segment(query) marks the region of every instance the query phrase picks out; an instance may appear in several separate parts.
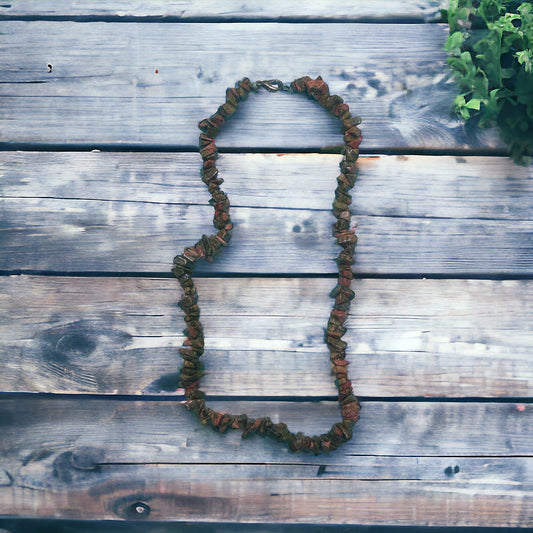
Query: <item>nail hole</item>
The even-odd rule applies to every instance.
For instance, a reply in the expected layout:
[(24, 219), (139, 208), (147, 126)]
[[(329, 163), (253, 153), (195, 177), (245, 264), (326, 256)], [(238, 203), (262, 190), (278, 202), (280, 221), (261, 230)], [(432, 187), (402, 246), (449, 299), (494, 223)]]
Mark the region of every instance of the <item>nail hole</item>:
[(155, 69), (155, 74), (158, 74), (159, 72), (159, 70), (157, 69)]
[(130, 505), (130, 511), (128, 515), (134, 518), (141, 518), (143, 519), (148, 517), (151, 511), (149, 506), (143, 502), (136, 502)]
[(49, 63), (47, 65), (47, 72), (50, 73), (51, 73), (53, 69), (53, 65)]
[(301, 232), (301, 228), (300, 225), (294, 225), (292, 229), (293, 232), (295, 233), (299, 233)]

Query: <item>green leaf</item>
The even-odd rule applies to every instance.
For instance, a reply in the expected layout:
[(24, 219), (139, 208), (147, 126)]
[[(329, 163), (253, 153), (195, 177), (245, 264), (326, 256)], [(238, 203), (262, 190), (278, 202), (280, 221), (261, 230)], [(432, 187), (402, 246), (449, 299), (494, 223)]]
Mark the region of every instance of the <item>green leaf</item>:
[(460, 32), (455, 32), (450, 34), (445, 44), (445, 49), (452, 51), (460, 48), (468, 34)]
[(533, 7), (532, 3), (524, 2), (518, 7), (518, 11), (522, 17), (523, 18), (527, 18), (527, 15), (533, 13)]
[[(533, 50), (524, 50), (516, 53), (515, 56), (517, 59), (519, 64), (523, 65), (526, 72), (532, 72), (533, 64)], [(531, 90), (533, 93), (533, 85)]]
[(465, 120), (476, 118), (476, 125), (483, 128), (497, 125), (503, 140), (508, 144), (511, 156), (518, 163), (531, 162), (533, 154), (533, 0), (450, 0), (450, 6), (447, 12), (450, 34), (444, 46), (450, 53), (447, 63), (454, 73), (460, 93), (454, 100), (454, 111)]
[(474, 49), (477, 53), (476, 58), (480, 68), (485, 72), (491, 86), (494, 87), (501, 85), (501, 68), (500, 63), (501, 51), (500, 40), (495, 32), (490, 32), (487, 37), (480, 40), (474, 45)]
[(464, 95), (459, 94), (455, 99), (454, 103), (456, 107), (461, 108), (459, 107), (463, 107), (466, 105), (466, 101)]
[(481, 102), (483, 102), (479, 99), (477, 98), (473, 98), (467, 102), (465, 106), (466, 108), (480, 111)]

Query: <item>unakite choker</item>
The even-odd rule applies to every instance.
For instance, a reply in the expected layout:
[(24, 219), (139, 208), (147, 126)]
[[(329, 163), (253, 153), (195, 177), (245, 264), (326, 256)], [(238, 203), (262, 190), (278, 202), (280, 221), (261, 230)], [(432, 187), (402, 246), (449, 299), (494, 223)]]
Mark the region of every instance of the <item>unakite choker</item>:
[[(350, 190), (356, 181), (359, 147), (362, 137), (358, 126), (361, 121), (359, 117), (352, 117), (347, 104), (338, 95), (330, 95), (328, 86), (320, 76), (314, 80), (307, 76), (294, 80), (289, 86), (278, 80), (265, 80), (253, 82), (245, 78), (226, 91), (226, 102), (219, 107), (216, 113), (198, 124), (201, 131), (199, 146), (203, 163), (201, 175), (212, 197), (210, 201), (215, 210), (213, 223), (218, 232), (209, 236), (203, 235), (198, 242), (175, 257), (172, 271), (185, 293), (178, 305), (184, 310), (186, 326), (184, 333), (186, 338), (179, 352), (184, 361), (180, 371), (180, 385), (185, 389), (186, 407), (198, 415), (202, 423), (223, 433), (230, 429), (242, 430), (242, 439), (257, 433), (288, 444), (290, 450), (318, 453), (334, 450), (352, 437), (352, 429), (359, 417), (360, 405), (353, 392), (351, 381), (348, 379), (346, 353), (347, 344), (342, 338), (354, 293), (350, 286), (353, 275), (351, 267), (357, 238), (350, 226)], [(333, 234), (342, 249), (336, 260), (338, 267), (338, 283), (330, 294), (334, 301), (325, 333), (325, 342), (328, 347), (343, 421), (334, 424), (329, 432), (312, 436), (291, 432), (285, 423), (274, 423), (269, 417), (251, 418), (245, 414), (237, 415), (216, 411), (207, 406), (204, 392), (200, 391), (200, 380), (203, 375), (203, 365), (199, 359), (204, 352), (204, 334), (200, 319), (197, 290), (191, 276), (196, 261), (201, 258), (211, 262), (230, 241), (233, 225), (230, 218), (228, 197), (219, 187), (223, 183), (215, 164), (218, 154), (214, 140), (220, 128), (235, 112), (240, 102), (245, 100), (250, 92), (255, 92), (262, 88), (270, 92), (282, 91), (306, 95), (340, 120), (344, 139), (340, 169), (332, 209), (336, 221), (333, 227)]]

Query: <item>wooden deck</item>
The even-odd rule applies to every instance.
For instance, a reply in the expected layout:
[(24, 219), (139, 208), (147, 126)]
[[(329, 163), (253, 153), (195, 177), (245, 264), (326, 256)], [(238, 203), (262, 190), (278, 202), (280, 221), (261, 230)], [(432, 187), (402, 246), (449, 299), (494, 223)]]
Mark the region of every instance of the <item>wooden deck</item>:
[[(467, 128), (449, 112), (456, 91), (442, 51), (448, 27), (438, 22), (443, 1), (313, 2), (171, 1), (162, 8), (155, 3), (116, 1), (90, 3), (16, 0), (0, 5), (0, 189), (1, 197), (0, 242), (0, 531), (16, 533), (36, 526), (32, 519), (53, 519), (57, 531), (72, 519), (82, 531), (116, 527), (110, 521), (157, 521), (153, 530), (130, 524), (130, 531), (160, 531), (178, 521), (186, 532), (232, 524), (236, 531), (268, 531), (282, 523), (292, 531), (319, 531), (319, 526), (363, 526), (533, 527), (533, 169), (514, 166), (495, 132)], [(292, 455), (286, 447), (257, 437), (243, 442), (237, 434), (218, 434), (203, 426), (181, 405), (176, 383), (183, 326), (179, 285), (169, 272), (173, 256), (213, 229), (209, 195), (199, 176), (198, 123), (224, 102), (226, 88), (242, 78), (292, 80), (303, 75), (320, 76), (362, 117), (363, 142), (352, 208), (359, 238), (352, 287), (356, 293), (346, 333), (351, 376), (363, 408), (351, 442), (327, 456)], [(331, 209), (342, 141), (338, 124), (317, 105), (295, 95), (258, 93), (250, 96), (219, 136), (219, 167), (235, 225), (231, 244), (213, 264), (199, 264), (196, 275), (206, 339), (204, 388), (216, 409), (269, 416), (305, 433), (325, 432), (339, 416), (324, 337), (336, 271)]]

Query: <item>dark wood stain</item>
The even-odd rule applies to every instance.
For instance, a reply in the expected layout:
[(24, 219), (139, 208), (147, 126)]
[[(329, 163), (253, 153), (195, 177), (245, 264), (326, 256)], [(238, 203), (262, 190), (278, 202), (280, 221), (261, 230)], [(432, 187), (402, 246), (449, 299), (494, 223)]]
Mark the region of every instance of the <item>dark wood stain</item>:
[(39, 338), (41, 345), (41, 352), (43, 357), (49, 360), (63, 363), (68, 361), (71, 356), (80, 357), (86, 357), (93, 353), (97, 345), (96, 341), (91, 338), (96, 332), (91, 330), (81, 322), (75, 322), (64, 326), (54, 327), (42, 332)]

